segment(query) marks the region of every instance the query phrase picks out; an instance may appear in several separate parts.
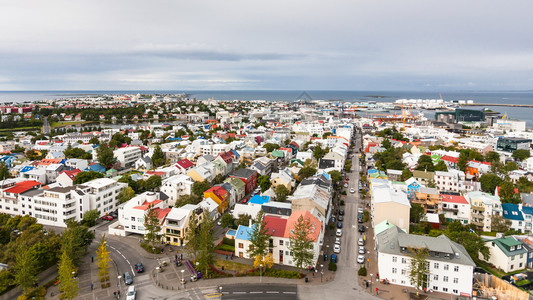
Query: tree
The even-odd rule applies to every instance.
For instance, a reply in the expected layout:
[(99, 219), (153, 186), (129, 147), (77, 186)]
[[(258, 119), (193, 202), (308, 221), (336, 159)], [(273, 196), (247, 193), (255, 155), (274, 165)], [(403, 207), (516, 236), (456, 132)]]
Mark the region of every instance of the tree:
[(500, 161), (500, 154), (494, 151), (489, 151), (485, 156), (485, 160), (492, 163), (492, 164), (496, 163)]
[(262, 147), (267, 150), (266, 151), (270, 153), (271, 152), (275, 150), (280, 149), (280, 146), (277, 144), (271, 143), (267, 143), (262, 146)]
[(410, 211), (410, 219), (411, 223), (419, 224), (425, 214), (425, 211), (423, 206), (417, 203), (413, 203), (411, 206)]
[(428, 155), (421, 155), (418, 160), (418, 164), (416, 168), (416, 170), (424, 171), (429, 172), (433, 172), (435, 171), (435, 167), (433, 163), (432, 158)]
[(490, 256), (490, 251), (481, 237), (461, 224), (458, 220), (454, 220), (453, 222), (449, 223), (447, 229), (444, 233), (451, 240), (460, 244), (464, 246), (471, 258), (475, 261), (479, 260), (480, 253), (485, 261), (489, 260)]
[(97, 136), (93, 136), (89, 141), (89, 143), (94, 145), (98, 145), (100, 142)]
[(221, 221), (221, 226), (225, 228), (229, 227), (232, 228), (235, 226), (235, 219), (232, 214), (228, 213), (226, 213), (222, 216)]
[(317, 145), (313, 150), (313, 156), (317, 161), (321, 159), (325, 154), (329, 152), (329, 149), (323, 150), (320, 145)]
[(114, 156), (113, 149), (104, 144), (101, 144), (97, 149), (97, 158), (99, 163), (103, 165), (106, 169), (111, 167), (116, 162), (116, 158)]
[(428, 248), (413, 248), (409, 247), (409, 254), (411, 258), (410, 260), (410, 264), (408, 268), (408, 276), (410, 280), (411, 285), (415, 287), (418, 295), (420, 290), (424, 290), (427, 286), (429, 274), (429, 271), (427, 259), (429, 255)]
[(497, 186), (498, 186), (502, 183), (502, 179), (496, 175), (494, 174), (484, 174), (480, 176), (479, 181), (481, 183), (481, 187), (482, 191), (489, 193), (494, 193), (495, 190)]
[(59, 288), (61, 295), (60, 299), (66, 299), (70, 300), (75, 298), (78, 294), (79, 289), (78, 286), (78, 279), (75, 279), (73, 275), (77, 273), (77, 271), (66, 251), (63, 251), (61, 258), (58, 264), (58, 269), (59, 279), (60, 283)]
[(187, 204), (191, 204), (195, 205), (199, 203), (201, 199), (202, 198), (194, 194), (191, 195), (183, 195), (178, 198), (175, 204), (175, 207), (179, 207), (183, 206)]
[(1, 162), (0, 165), (0, 179), (2, 180), (6, 179), (11, 178), (11, 175), (7, 166), (4, 162)]
[(309, 218), (304, 218), (303, 215), (300, 215), (291, 232), (290, 237), (290, 244), (289, 248), (293, 253), (293, 259), (295, 264), (300, 270), (313, 264), (313, 260), (314, 254), (312, 248), (312, 235), (313, 227)]
[(94, 171), (83, 171), (85, 172), (81, 172), (76, 175), (73, 182), (75, 184), (82, 184), (86, 182), (91, 181), (95, 179), (101, 178), (105, 177), (103, 173), (98, 172)]
[(259, 211), (253, 225), (252, 226), (250, 236), (250, 242), (251, 244), (249, 250), (248, 248), (248, 253), (250, 257), (255, 259), (258, 256), (263, 257), (267, 255), (269, 250), (268, 245), (270, 237), (268, 233), (268, 229), (266, 227), (266, 223), (264, 219), (264, 214), (262, 210)]
[(135, 196), (135, 192), (130, 186), (126, 186), (128, 187), (123, 188), (118, 195), (118, 199), (120, 204), (127, 202)]
[(382, 143), (381, 146), (386, 149), (388, 149), (392, 147), (392, 144), (390, 140), (386, 138), (385, 138)]
[(439, 171), (446, 172), (448, 171), (448, 169), (444, 161), (442, 160), (440, 160), (435, 166), (435, 171)]
[(509, 180), (506, 180), (501, 184), (498, 195), (500, 196), (502, 204), (503, 203), (512, 203), (516, 204), (520, 203), (521, 199), (519, 194), (517, 193), (516, 193), (514, 184)]
[(496, 214), (491, 216), (491, 230), (497, 232), (504, 232), (508, 231), (511, 225), (511, 221), (508, 219), (506, 219), (502, 216)]
[(197, 257), (198, 267), (201, 270), (206, 270), (206, 274), (209, 267), (213, 262), (214, 240), (214, 223), (210, 215), (208, 210), (203, 210), (202, 220), (203, 220), (200, 226), (197, 238), (199, 239), (199, 256)]
[(21, 287), (23, 290), (24, 294), (27, 294), (32, 287), (37, 283), (37, 279), (36, 275), (37, 271), (37, 262), (31, 253), (31, 249), (28, 243), (21, 243), (19, 246), (15, 255), (15, 260), (14, 271), (15, 269), (14, 283)]
[(402, 169), (402, 181), (405, 181), (410, 178), (413, 177), (413, 173), (408, 169), (404, 169), (403, 171)]
[(161, 145), (156, 145), (152, 156), (152, 160), (154, 167), (158, 167), (164, 165), (165, 163), (164, 153), (163, 152), (160, 146)]
[(160, 241), (160, 234), (159, 234), (161, 230), (160, 221), (158, 217), (158, 210), (160, 209), (154, 207), (153, 205), (149, 205), (146, 213), (144, 219), (144, 225), (146, 232), (144, 236), (145, 240), (146, 240), (150, 243), (153, 248), (156, 242)]
[(524, 149), (518, 149), (514, 151), (513, 150), (512, 157), (516, 160), (522, 161), (530, 157), (530, 150)]
[(100, 215), (100, 213), (97, 208), (92, 210), (89, 210), (84, 213), (83, 215), (82, 224), (87, 225), (85, 226), (91, 227), (95, 225), (96, 223), (96, 221)]
[(149, 191), (154, 191), (154, 190), (162, 185), (162, 180), (160, 176), (156, 175), (153, 175), (148, 178), (148, 179), (144, 181), (143, 186), (144, 190)]
[(239, 214), (237, 219), (235, 222), (235, 226), (237, 227), (240, 225), (244, 226), (248, 226), (250, 224), (250, 220), (252, 219), (250, 215), (248, 214)]
[(224, 176), (221, 174), (219, 174), (214, 177), (216, 178), (214, 178), (212, 183), (215, 184), (219, 184), (223, 182), (224, 180)]
[(298, 175), (299, 179), (302, 180), (312, 176), (316, 174), (317, 170), (317, 169), (310, 166), (305, 166), (299, 170)]
[(194, 212), (189, 219), (186, 232), (185, 231), (184, 239), (186, 243), (186, 247), (185, 248), (189, 256), (190, 256), (195, 260), (199, 253), (200, 245), (198, 237), (199, 226), (199, 221), (197, 216)]
[(515, 162), (509, 161), (507, 162), (500, 168), (500, 172), (504, 174), (506, 174), (514, 170), (517, 170), (518, 168), (517, 164)]
[(350, 172), (352, 167), (352, 161), (349, 159), (347, 159), (345, 163), (344, 169), (346, 172)]
[(74, 158), (87, 159), (91, 159), (92, 157), (93, 156), (89, 153), (80, 148), (71, 148), (63, 151), (64, 154), (66, 158)]
[(262, 175), (258, 177), (257, 182), (261, 189), (261, 192), (264, 192), (270, 188), (271, 186), (270, 176), (266, 175)]
[(286, 201), (287, 197), (288, 196), (290, 192), (285, 185), (281, 184), (279, 184), (275, 189), (276, 201), (281, 202), (282, 202)]
[(196, 181), (192, 186), (192, 192), (193, 194), (199, 196), (197, 197), (202, 197), (204, 192), (208, 190), (212, 186), (206, 181)]
[(333, 170), (327, 173), (331, 176), (332, 183), (337, 186), (341, 186), (339, 185), (343, 182), (343, 178), (342, 173), (336, 170)]
[(110, 252), (107, 249), (107, 244), (106, 240), (105, 235), (103, 235), (100, 240), (100, 242), (96, 253), (97, 255), (98, 273), (99, 279), (100, 277), (100, 282), (104, 282), (109, 281), (109, 264), (111, 260), (110, 256)]

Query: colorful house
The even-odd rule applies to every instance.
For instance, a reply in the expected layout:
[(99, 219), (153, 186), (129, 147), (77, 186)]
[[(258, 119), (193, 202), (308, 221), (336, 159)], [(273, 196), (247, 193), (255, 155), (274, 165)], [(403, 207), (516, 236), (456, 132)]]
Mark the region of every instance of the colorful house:
[(214, 201), (219, 205), (218, 210), (220, 214), (222, 214), (229, 208), (230, 200), (230, 196), (229, 192), (225, 190), (222, 186), (214, 186), (204, 192), (204, 199), (206, 199), (210, 198)]
[(257, 172), (253, 170), (242, 168), (233, 172), (230, 176), (232, 178), (237, 178), (241, 180), (245, 183), (245, 193), (247, 194), (252, 192), (257, 186)]

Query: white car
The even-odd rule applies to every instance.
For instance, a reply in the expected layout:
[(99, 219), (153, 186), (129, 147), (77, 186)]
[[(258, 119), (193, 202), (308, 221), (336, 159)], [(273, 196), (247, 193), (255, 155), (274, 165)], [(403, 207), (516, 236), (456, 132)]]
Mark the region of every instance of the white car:
[(355, 189), (353, 188), (351, 188), (350, 191), (350, 193), (355, 193)]
[(136, 291), (134, 286), (129, 286), (126, 296), (126, 300), (135, 300), (136, 296)]
[(366, 252), (365, 248), (362, 246), (360, 246), (359, 249), (358, 253), (361, 254), (365, 254)]
[(364, 246), (365, 242), (363, 238), (364, 237), (359, 237), (358, 241), (358, 245), (360, 246)]
[(363, 208), (361, 207), (358, 208), (358, 213), (363, 213)]
[(341, 237), (342, 235), (342, 229), (337, 229), (336, 234), (337, 237)]
[(360, 255), (357, 257), (357, 261), (359, 264), (363, 264), (365, 261), (365, 257), (364, 255)]
[(340, 245), (341, 243), (341, 239), (337, 237), (335, 240), (335, 244)]
[(336, 244), (335, 243), (333, 250), (333, 252), (338, 254), (338, 252), (339, 254), (341, 250), (340, 245)]

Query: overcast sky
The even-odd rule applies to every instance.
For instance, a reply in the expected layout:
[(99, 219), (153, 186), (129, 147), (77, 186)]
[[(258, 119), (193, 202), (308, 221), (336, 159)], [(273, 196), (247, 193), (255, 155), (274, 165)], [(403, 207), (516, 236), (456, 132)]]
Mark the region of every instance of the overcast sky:
[(116, 1), (47, 1), (1, 0), (0, 5), (0, 90), (132, 90), (155, 89), (185, 90), (204, 89), (386, 90), (484, 90), (533, 89), (533, 1), (485, 1), (477, 0), (459, 1), (399, 0), (389, 1), (311, 1), (288, 0), (200, 1)]

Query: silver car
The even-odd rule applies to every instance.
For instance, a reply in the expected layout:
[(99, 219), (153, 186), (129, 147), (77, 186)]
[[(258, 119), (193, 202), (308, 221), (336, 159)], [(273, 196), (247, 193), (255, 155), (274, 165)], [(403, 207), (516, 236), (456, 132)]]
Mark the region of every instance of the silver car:
[(362, 246), (360, 246), (359, 249), (358, 253), (361, 254), (365, 254), (366, 252), (365, 248)]
[(364, 246), (365, 242), (364, 238), (363, 237), (359, 237), (358, 241), (358, 245), (360, 246)]

